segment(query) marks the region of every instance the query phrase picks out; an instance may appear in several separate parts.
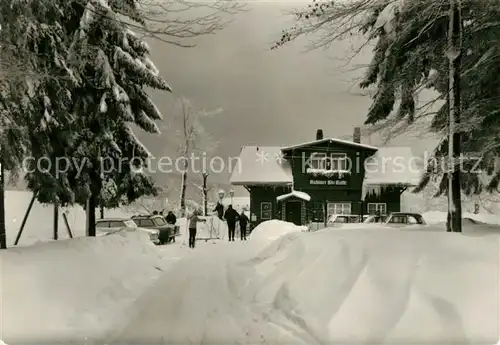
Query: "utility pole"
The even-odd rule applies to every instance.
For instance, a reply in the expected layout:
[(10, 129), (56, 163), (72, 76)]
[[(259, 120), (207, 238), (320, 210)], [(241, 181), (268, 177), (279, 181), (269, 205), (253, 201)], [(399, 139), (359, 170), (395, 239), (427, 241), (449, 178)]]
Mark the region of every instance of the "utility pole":
[(448, 152), (449, 158), (448, 181), (448, 230), (454, 232), (462, 232), (462, 222), (460, 174), (460, 160), (461, 150), (461, 138), (460, 131), (455, 129), (460, 125), (460, 90), (461, 68), (462, 46), (462, 28), (461, 7), (460, 0), (450, 0), (448, 43), (446, 54), (449, 61), (449, 88), (448, 95), (449, 115)]

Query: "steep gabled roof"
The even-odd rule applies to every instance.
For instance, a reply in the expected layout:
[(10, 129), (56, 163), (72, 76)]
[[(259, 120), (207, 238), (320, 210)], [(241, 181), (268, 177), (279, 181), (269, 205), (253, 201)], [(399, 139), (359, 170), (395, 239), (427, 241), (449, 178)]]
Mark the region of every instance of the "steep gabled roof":
[[(281, 153), (283, 148), (275, 146), (244, 146), (240, 152), (239, 163), (234, 168), (229, 182), (234, 185), (290, 185), (293, 181), (292, 169), (289, 161), (283, 158)], [(368, 187), (390, 185), (416, 186), (420, 180), (422, 168), (418, 166), (416, 159), (410, 147), (384, 147), (378, 148), (371, 146), (348, 142), (347, 143), (370, 149), (377, 151), (370, 157), (365, 162), (366, 171), (363, 186)], [(310, 143), (298, 145), (296, 146), (299, 147), (310, 145)], [(320, 141), (310, 142), (317, 143), (332, 139), (325, 139)]]
[(363, 183), (364, 186), (390, 185), (413, 186), (418, 186), (422, 173), (422, 169), (417, 162), (416, 157), (413, 153), (411, 147), (380, 147), (376, 153), (365, 160), (365, 177)]
[(232, 174), (230, 178), (230, 183), (234, 185), (244, 185), (267, 184), (271, 185), (284, 184), (292, 184), (293, 178), (290, 162), (284, 159), (281, 154), (281, 148), (273, 146), (244, 146), (240, 153), (239, 160), (239, 164), (233, 168)]
[(376, 151), (378, 148), (374, 146), (358, 143), (351, 141), (333, 138), (326, 138), (324, 139), (311, 141), (291, 146), (281, 148), (282, 151), (290, 151), (290, 150), (302, 148), (319, 144), (326, 143), (333, 143), (350, 146), (360, 148), (372, 150)]

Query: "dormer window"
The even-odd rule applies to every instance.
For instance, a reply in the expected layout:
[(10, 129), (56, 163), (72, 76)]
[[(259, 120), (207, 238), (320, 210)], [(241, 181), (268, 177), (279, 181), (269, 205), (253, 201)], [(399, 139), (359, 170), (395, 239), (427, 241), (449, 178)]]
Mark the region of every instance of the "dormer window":
[(347, 155), (344, 153), (332, 153), (330, 156), (330, 166), (329, 170), (342, 171), (346, 171), (349, 169)]
[(325, 153), (314, 153), (310, 155), (309, 163), (309, 167), (312, 169), (328, 169), (326, 168), (327, 158), (327, 154)]
[(343, 153), (314, 153), (310, 156), (308, 164), (307, 173), (315, 175), (324, 175), (328, 176), (350, 174), (350, 169), (347, 154)]
[(347, 171), (349, 168), (347, 155), (344, 153), (333, 153), (329, 154), (325, 153), (313, 153), (310, 157), (309, 162), (309, 166), (311, 169), (341, 171)]

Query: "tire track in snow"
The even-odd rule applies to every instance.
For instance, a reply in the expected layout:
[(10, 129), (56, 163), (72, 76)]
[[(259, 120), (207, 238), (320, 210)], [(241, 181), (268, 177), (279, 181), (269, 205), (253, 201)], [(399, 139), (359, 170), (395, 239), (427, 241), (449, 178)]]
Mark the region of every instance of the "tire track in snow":
[[(378, 260), (379, 256), (373, 254), (373, 248), (366, 248), (366, 262), (363, 268), (358, 274), (355, 281), (340, 307), (330, 320), (330, 340), (352, 339), (354, 341), (373, 343), (381, 343), (387, 338), (403, 316), (406, 310), (409, 301), (411, 288), (414, 280), (415, 268), (418, 267), (419, 256), (412, 256), (405, 261), (389, 262), (385, 260)], [(350, 333), (353, 329), (346, 326), (353, 320), (358, 320), (359, 328), (354, 335)], [(364, 309), (359, 308), (359, 301), (366, 301), (367, 303)], [(384, 314), (380, 316), (380, 310), (384, 310)], [(394, 276), (394, 272), (401, 273)], [(402, 271), (405, 275), (401, 276)]]
[[(300, 234), (294, 234), (285, 237), (277, 241), (269, 246), (256, 257), (242, 263), (228, 267), (228, 280), (231, 291), (237, 295), (246, 296), (250, 296), (245, 305), (249, 312), (258, 315), (276, 326), (279, 332), (284, 332), (294, 339), (299, 340), (301, 344), (318, 344), (317, 338), (304, 321), (296, 317), (277, 307), (280, 306), (279, 302), (284, 286), (285, 282), (280, 282), (284, 277), (295, 276), (302, 270), (302, 262), (305, 256), (306, 248), (302, 242), (294, 242)], [(270, 273), (265, 275), (265, 279), (258, 283), (253, 284), (244, 295), (240, 293), (232, 282), (241, 280), (231, 278), (231, 274), (234, 274), (240, 267), (240, 272), (246, 268), (247, 273), (240, 273), (240, 275), (251, 276), (255, 279), (256, 270), (255, 266), (265, 264), (274, 266)], [(258, 295), (264, 290), (278, 281), (279, 286), (273, 294), (274, 295), (268, 303), (258, 303)], [(298, 258), (295, 260), (287, 260), (291, 257)], [(246, 288), (248, 284), (244, 284)]]
[[(236, 273), (239, 272), (239, 277), (244, 276), (249, 277), (249, 269), (242, 269), (249, 266), (245, 263), (238, 265), (226, 265), (226, 279), (229, 291), (234, 295), (236, 300), (239, 301), (239, 307), (244, 310), (250, 319), (244, 334), (251, 339), (253, 331), (251, 325), (258, 328), (257, 332), (260, 333), (259, 337), (260, 343), (265, 344), (269, 343), (273, 344), (285, 342), (286, 344), (311, 344), (310, 338), (302, 336), (293, 326), (286, 326), (283, 322), (279, 321), (275, 311), (267, 306), (259, 306), (256, 302), (254, 298), (244, 298), (245, 294), (245, 289), (248, 285), (246, 283), (238, 288), (236, 281), (242, 281), (239, 279), (235, 279)], [(282, 338), (286, 336), (290, 339), (285, 341), (282, 339), (277, 340), (273, 338)], [(249, 340), (252, 344), (256, 342)], [(296, 340), (292, 343), (291, 340)], [(261, 324), (259, 328), (259, 323)]]

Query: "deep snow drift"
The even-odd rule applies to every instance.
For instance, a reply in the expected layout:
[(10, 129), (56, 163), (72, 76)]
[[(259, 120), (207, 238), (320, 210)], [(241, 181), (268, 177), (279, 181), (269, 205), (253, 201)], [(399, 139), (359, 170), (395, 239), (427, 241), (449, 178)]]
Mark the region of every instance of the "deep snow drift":
[[(356, 230), (335, 230), (327, 229), (312, 233), (296, 231), (280, 237), (263, 249), (263, 241), (237, 242), (220, 247), (215, 251), (205, 251), (182, 261), (160, 278), (151, 290), (136, 302), (135, 314), (119, 328), (110, 340), (117, 344), (153, 342), (171, 344), (231, 343), (236, 344), (313, 344), (330, 343), (385, 344), (424, 343), (443, 344), (477, 342), (493, 344), (498, 341), (499, 277), (498, 237), (472, 237), (451, 233), (427, 231), (404, 231), (388, 229)], [(166, 299), (165, 291), (170, 291)]]
[(109, 328), (131, 303), (148, 288), (157, 277), (181, 255), (179, 247), (173, 246), (156, 247), (150, 241), (148, 237), (141, 233), (118, 233), (110, 236), (94, 238), (78, 238), (40, 244), (35, 246), (12, 248), (0, 252), (1, 279), (0, 283), (1, 307), (1, 338), (10, 345), (25, 342), (35, 344), (69, 342), (70, 339), (77, 343), (84, 344), (84, 338), (100, 335)]
[(308, 230), (307, 226), (297, 226), (292, 223), (287, 222), (279, 220), (272, 220), (261, 223), (253, 230), (250, 237), (251, 241), (255, 242), (257, 241), (266, 244), (279, 238), (286, 234), (293, 233), (300, 231), (306, 231)]

